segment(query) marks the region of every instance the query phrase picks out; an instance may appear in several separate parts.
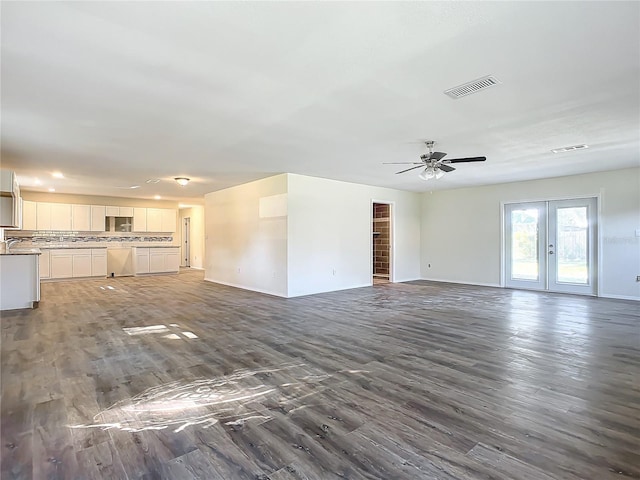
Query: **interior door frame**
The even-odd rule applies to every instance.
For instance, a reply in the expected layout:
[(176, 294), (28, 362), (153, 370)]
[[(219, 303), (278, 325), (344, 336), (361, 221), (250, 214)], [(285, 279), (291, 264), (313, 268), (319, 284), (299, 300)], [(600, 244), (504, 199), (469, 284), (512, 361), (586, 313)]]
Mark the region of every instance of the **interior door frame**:
[(536, 197), (523, 199), (505, 200), (500, 201), (500, 267), (500, 287), (506, 288), (506, 265), (505, 246), (506, 242), (505, 231), (505, 205), (512, 204), (558, 201), (571, 200), (576, 200), (592, 198), (596, 198), (596, 211), (597, 227), (594, 235), (596, 240), (596, 261), (595, 270), (596, 274), (595, 289), (595, 296), (601, 297), (602, 260), (602, 248), (603, 244), (602, 239), (602, 221), (602, 201), (604, 194), (604, 190), (600, 189), (598, 193), (586, 193), (567, 196), (558, 196)]
[(395, 201), (371, 199), (369, 213), (369, 247), (370, 251), (369, 260), (371, 286), (373, 283), (373, 276), (374, 272), (373, 263), (374, 256), (373, 243), (373, 232), (374, 204), (385, 204), (389, 205), (390, 225), (389, 224), (390, 236), (389, 267), (389, 282), (393, 284), (395, 277), (395, 239), (396, 235), (395, 228)]

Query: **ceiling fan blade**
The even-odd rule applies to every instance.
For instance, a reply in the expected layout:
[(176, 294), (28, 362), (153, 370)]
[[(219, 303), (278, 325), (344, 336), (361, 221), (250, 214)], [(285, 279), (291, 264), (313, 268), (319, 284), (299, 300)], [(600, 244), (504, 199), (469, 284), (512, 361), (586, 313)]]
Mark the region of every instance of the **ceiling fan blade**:
[(438, 161), (440, 160), (448, 154), (444, 152), (434, 152), (430, 155), (429, 159), (432, 161)]
[(482, 156), (484, 157), (472, 157), (453, 159), (447, 160), (447, 163), (454, 163), (473, 162), (477, 162), (486, 161), (486, 157)]
[(416, 169), (425, 167), (423, 166), (425, 165), (421, 163), (420, 165), (413, 167), (407, 169), (402, 171), (396, 172), (396, 174), (399, 174), (407, 172)]
[(422, 165), (425, 163), (421, 162), (383, 162), (384, 165), (405, 165), (403, 164), (410, 165)]
[(455, 170), (455, 168), (445, 164), (440, 164), (436, 167), (438, 168), (444, 172), (450, 172)]

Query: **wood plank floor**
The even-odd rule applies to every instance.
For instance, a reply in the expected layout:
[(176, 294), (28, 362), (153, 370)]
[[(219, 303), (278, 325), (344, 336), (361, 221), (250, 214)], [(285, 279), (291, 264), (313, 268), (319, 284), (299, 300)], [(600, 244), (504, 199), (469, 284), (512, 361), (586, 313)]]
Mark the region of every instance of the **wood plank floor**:
[(202, 272), (184, 270), (180, 275), (43, 283), (40, 309), (2, 314), (2, 408), (2, 479), (272, 479), (449, 479), (562, 480), (640, 478), (640, 308), (635, 302), (424, 282), (389, 284), (293, 299), (282, 299), (204, 282)]

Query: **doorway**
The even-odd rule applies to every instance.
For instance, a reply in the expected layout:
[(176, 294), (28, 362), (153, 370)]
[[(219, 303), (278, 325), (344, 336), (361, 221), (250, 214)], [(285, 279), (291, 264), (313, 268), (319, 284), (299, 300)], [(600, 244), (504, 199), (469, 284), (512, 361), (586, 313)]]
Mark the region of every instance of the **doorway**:
[(386, 283), (392, 281), (392, 224), (392, 205), (388, 203), (373, 202), (372, 207), (372, 282), (373, 284)]
[(183, 265), (186, 267), (190, 267), (190, 217), (184, 217), (183, 232)]
[(507, 287), (589, 295), (597, 295), (597, 198), (592, 198), (533, 202), (504, 205), (505, 224), (505, 283)]

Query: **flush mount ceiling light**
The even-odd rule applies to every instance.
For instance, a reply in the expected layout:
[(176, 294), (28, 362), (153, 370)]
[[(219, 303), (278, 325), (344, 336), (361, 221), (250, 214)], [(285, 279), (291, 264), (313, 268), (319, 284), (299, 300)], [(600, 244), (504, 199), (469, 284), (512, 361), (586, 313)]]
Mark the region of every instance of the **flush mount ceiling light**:
[(51, 175), (55, 178), (61, 179), (65, 177), (64, 176), (61, 172), (56, 172), (58, 171), (54, 172)]
[(156, 200), (160, 200), (162, 197), (159, 195), (155, 195), (154, 198)]
[(48, 188), (48, 191), (51, 192), (55, 192), (55, 188)]
[(182, 186), (186, 186), (189, 183), (190, 179), (186, 177), (175, 177), (174, 179), (178, 184)]
[(575, 145), (551, 150), (552, 153), (562, 153), (576, 150), (585, 149), (589, 148), (589, 146), (585, 144), (581, 144), (579, 145)]

